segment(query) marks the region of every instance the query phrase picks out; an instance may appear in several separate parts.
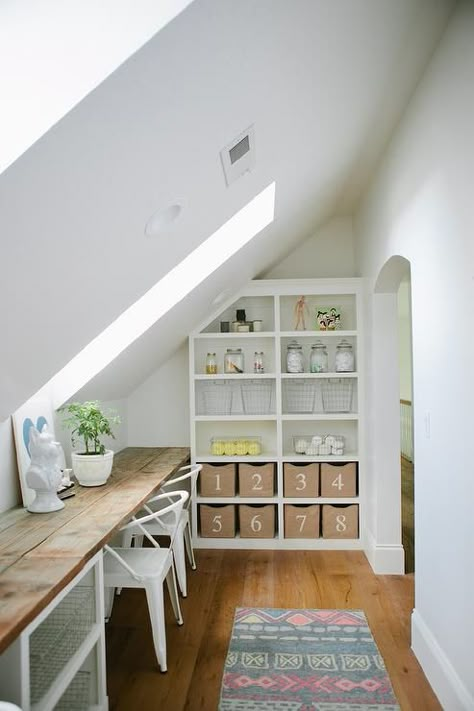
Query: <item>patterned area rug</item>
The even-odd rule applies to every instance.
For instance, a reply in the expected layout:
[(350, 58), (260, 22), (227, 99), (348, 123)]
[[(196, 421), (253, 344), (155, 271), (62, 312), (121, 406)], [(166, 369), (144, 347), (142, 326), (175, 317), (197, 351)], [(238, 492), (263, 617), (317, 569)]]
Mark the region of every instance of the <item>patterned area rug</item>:
[(371, 633), (364, 613), (359, 610), (296, 610), (265, 608), (237, 608), (223, 678), (219, 711), (283, 710), (288, 711), (398, 711), (399, 709), (385, 666)]

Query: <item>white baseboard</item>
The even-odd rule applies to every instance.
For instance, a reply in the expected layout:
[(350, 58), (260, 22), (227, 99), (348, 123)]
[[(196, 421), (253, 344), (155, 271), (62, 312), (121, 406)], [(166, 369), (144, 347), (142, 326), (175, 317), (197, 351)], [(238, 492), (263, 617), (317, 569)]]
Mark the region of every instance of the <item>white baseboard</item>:
[(474, 699), (457, 674), (454, 668), (428, 627), (416, 609), (412, 613), (411, 627), (412, 631), (412, 649), (442, 707), (448, 711), (471, 711), (474, 707)]
[(367, 531), (365, 554), (375, 574), (384, 575), (392, 574), (397, 575), (404, 574), (404, 550), (402, 544), (377, 544), (371, 533)]

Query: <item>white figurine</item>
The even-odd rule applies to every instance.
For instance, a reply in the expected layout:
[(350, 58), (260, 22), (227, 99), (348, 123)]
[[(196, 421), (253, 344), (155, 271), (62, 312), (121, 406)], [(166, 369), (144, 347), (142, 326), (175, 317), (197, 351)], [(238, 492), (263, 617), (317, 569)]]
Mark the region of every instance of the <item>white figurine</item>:
[(40, 433), (33, 425), (30, 429), (29, 436), (29, 446), (31, 457), (31, 462), (26, 473), (26, 484), (37, 493), (33, 502), (27, 507), (28, 511), (37, 513), (50, 512), (62, 509), (65, 503), (57, 497), (57, 491), (61, 483), (62, 473), (59, 465), (60, 457), (59, 443), (55, 442), (52, 435), (48, 432), (46, 424)]

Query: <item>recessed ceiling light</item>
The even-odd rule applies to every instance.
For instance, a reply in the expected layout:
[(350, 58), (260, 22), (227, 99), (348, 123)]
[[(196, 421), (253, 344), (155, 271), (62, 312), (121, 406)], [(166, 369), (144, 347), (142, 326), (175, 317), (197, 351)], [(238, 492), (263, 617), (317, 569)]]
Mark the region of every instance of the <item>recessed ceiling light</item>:
[(182, 205), (177, 203), (164, 208), (160, 209), (153, 214), (147, 222), (145, 226), (145, 234), (148, 236), (155, 236), (166, 230), (171, 224), (175, 222), (180, 215), (183, 209)]

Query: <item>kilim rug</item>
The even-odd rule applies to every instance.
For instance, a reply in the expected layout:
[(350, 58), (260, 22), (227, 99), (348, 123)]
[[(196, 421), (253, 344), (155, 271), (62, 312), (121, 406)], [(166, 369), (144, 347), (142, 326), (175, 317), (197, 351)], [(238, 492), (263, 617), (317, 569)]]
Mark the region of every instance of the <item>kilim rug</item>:
[(364, 613), (359, 610), (297, 610), (265, 608), (237, 608), (223, 678), (219, 711), (250, 711), (254, 710), (291, 711), (398, 711), (399, 709), (385, 666), (371, 633)]

